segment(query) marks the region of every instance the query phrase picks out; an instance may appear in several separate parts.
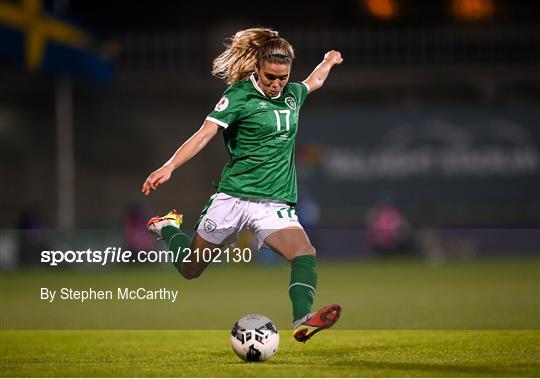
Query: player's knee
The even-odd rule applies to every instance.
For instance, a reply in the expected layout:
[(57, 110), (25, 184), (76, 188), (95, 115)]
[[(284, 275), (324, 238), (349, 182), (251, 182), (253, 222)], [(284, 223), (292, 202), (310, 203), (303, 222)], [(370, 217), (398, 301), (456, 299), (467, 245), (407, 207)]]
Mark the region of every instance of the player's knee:
[(201, 274), (202, 273), (200, 270), (196, 270), (182, 267), (182, 268), (180, 271), (180, 273), (185, 279), (190, 280), (198, 278)]
[(316, 254), (316, 250), (314, 246), (310, 244), (307, 244), (307, 245), (300, 247), (297, 248), (295, 254), (293, 254), (293, 257), (296, 257), (306, 255), (311, 255), (315, 256)]
[(200, 273), (183, 273), (182, 271), (182, 275), (185, 279), (190, 280), (196, 279), (202, 274)]

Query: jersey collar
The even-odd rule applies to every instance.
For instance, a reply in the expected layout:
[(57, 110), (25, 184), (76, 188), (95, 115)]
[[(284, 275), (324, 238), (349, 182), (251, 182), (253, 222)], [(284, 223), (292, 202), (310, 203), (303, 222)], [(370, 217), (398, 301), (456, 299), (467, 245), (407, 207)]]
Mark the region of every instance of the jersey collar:
[[(250, 79), (253, 85), (257, 91), (263, 95), (263, 96), (268, 97), (260, 87), (258, 84), (254, 74), (253, 73), (250, 77)], [(270, 98), (272, 99), (276, 99), (280, 97), (281, 95), (281, 91), (279, 94), (274, 97)]]

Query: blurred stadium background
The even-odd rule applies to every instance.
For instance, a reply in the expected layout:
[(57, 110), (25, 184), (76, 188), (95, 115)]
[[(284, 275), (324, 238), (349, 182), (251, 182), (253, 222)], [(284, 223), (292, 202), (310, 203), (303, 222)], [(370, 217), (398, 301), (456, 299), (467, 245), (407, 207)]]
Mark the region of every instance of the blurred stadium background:
[[(540, 236), (540, 53), (539, 2), (502, 0), (343, 0), (330, 2), (280, 1), (256, 5), (247, 1), (219, 4), (168, 2), (81, 2), (61, 0), (55, 1), (0, 1), (0, 171), (1, 175), (0, 266), (5, 270), (38, 263), (40, 249), (120, 247), (137, 249), (153, 246), (143, 229), (147, 216), (177, 208), (183, 212), (189, 229), (212, 192), (228, 157), (219, 137), (210, 143), (206, 150), (176, 173), (171, 182), (145, 200), (139, 190), (148, 173), (163, 163), (200, 125), (226, 88), (223, 82), (210, 76), (212, 59), (222, 50), (222, 41), (244, 27), (271, 26), (292, 43), (297, 53), (291, 80), (302, 81), (330, 48), (342, 51), (345, 62), (332, 72), (325, 88), (309, 97), (303, 108), (297, 145), (297, 163), (300, 197), (297, 210), (323, 260), (364, 260), (392, 256), (420, 258), (438, 267), (447, 261), (466, 261), (470, 266), (403, 287), (412, 290), (442, 284), (422, 299), (438, 299), (465, 275), (474, 278), (459, 294), (480, 289), (470, 303), (493, 291), (484, 285), (505, 277), (509, 283), (492, 302), (477, 303), (477, 308), (493, 315), (504, 308), (497, 322), (476, 323), (474, 311), (462, 322), (414, 324), (417, 313), (410, 313), (411, 323), (384, 323), (377, 312), (345, 327), (478, 327), (537, 328), (540, 322), (538, 301)], [(63, 327), (54, 321), (61, 311), (41, 308), (50, 324), (24, 323), (24, 308), (39, 301), (28, 291), (26, 300), (16, 292), (20, 284), (32, 283), (34, 290), (45, 283), (28, 280), (36, 271), (3, 273), (4, 299), (18, 306), (3, 309), (8, 328)], [(388, 275), (405, 280), (422, 278), (427, 271), (400, 261), (394, 265), (373, 268), (382, 276), (370, 276), (355, 289), (378, 285), (378, 278)], [(42, 268), (44, 277), (52, 281), (63, 273), (66, 282), (82, 278), (77, 273)], [(398, 299), (397, 284), (367, 298), (382, 307), (381, 298)], [(511, 258), (513, 263), (486, 267), (474, 262), (493, 257)], [(427, 315), (441, 305), (436, 301), (426, 308), (420, 297), (417, 306)], [(271, 264), (273, 257), (261, 254), (258, 261)], [(519, 311), (525, 318), (506, 322)], [(452, 308), (464, 300), (456, 294)], [(279, 308), (289, 307), (283, 294)], [(87, 327), (104, 327), (89, 320)], [(348, 271), (351, 278), (363, 271)]]

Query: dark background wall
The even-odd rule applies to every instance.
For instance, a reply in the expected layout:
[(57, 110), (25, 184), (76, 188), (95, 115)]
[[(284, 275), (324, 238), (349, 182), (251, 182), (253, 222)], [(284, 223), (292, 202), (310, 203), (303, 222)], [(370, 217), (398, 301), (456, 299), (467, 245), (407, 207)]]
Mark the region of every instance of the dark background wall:
[[(454, 1), (398, 1), (398, 12), (389, 19), (376, 18), (365, 1), (341, 1), (328, 3), (296, 2), (251, 3), (186, 5), (181, 3), (69, 2), (64, 11), (119, 47), (112, 81), (104, 85), (82, 80), (73, 82), (73, 103), (76, 174), (76, 226), (113, 228), (121, 224), (128, 207), (137, 203), (158, 214), (173, 207), (183, 210), (190, 225), (213, 190), (212, 182), (218, 180), (227, 157), (219, 135), (202, 154), (175, 173), (170, 183), (146, 200), (138, 191), (147, 174), (165, 161), (183, 141), (195, 131), (226, 89), (224, 83), (210, 76), (211, 62), (221, 49), (223, 40), (241, 28), (262, 25), (275, 28), (296, 47), (292, 81), (303, 81), (328, 49), (340, 49), (346, 61), (333, 71), (324, 89), (310, 96), (303, 109), (297, 146), (297, 160), (301, 190), (321, 209), (316, 224), (323, 227), (364, 226), (368, 210), (380, 200), (388, 200), (400, 207), (413, 225), (537, 226), (540, 220), (539, 48), (538, 7), (537, 2), (488, 1), (492, 9), (487, 17), (468, 20), (456, 16)], [(44, 74), (27, 74), (21, 67), (5, 62), (0, 77), (0, 124), (1, 226), (14, 228), (25, 210), (38, 211), (47, 226), (56, 227), (56, 195), (55, 78)]]

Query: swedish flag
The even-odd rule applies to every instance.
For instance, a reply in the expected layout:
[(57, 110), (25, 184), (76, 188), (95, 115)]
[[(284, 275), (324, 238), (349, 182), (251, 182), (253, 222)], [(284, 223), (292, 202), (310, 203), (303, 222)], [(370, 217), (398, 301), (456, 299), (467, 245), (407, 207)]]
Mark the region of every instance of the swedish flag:
[(23, 64), (30, 73), (40, 71), (55, 74), (63, 74), (106, 82), (110, 80), (112, 73), (112, 62), (104, 53), (104, 46), (91, 34), (79, 27), (45, 10), (42, 0), (0, 1), (0, 61)]

